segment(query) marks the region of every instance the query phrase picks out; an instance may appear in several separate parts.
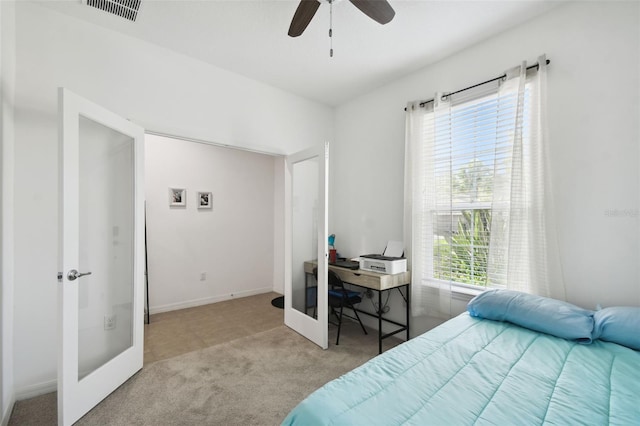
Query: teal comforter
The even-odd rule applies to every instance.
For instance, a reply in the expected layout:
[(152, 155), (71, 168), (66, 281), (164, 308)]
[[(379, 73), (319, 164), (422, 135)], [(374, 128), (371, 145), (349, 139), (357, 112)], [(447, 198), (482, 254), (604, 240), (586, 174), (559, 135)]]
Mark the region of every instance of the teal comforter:
[(640, 352), (615, 344), (596, 340), (588, 346), (529, 330), (507, 323), (475, 318), (464, 313), (440, 326), (375, 358), (358, 368), (320, 388), (299, 404), (284, 420), (283, 425), (449, 425), (490, 424), (494, 425), (577, 424), (602, 425), (640, 425)]

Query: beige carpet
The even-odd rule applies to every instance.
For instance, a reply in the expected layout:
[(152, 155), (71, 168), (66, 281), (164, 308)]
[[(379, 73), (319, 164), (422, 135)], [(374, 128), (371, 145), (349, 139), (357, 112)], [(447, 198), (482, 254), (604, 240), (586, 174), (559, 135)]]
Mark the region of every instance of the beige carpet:
[(234, 299), (205, 305), (151, 315), (151, 323), (144, 326), (144, 365), (197, 350), (224, 343), (274, 328), (283, 324), (284, 320), (283, 310), (271, 306), (271, 300), (280, 294), (272, 292)]
[[(149, 364), (79, 421), (79, 425), (192, 425), (196, 424), (245, 425), (278, 425), (295, 405), (320, 386), (361, 364), (377, 354), (377, 336), (374, 332), (365, 337), (356, 323), (345, 322), (339, 346), (331, 345), (328, 350), (322, 350), (287, 327), (282, 326), (215, 346)], [(56, 421), (56, 393), (16, 403), (9, 425), (54, 425)], [(335, 327), (330, 327), (330, 343), (335, 339)], [(388, 338), (390, 346), (398, 343)]]

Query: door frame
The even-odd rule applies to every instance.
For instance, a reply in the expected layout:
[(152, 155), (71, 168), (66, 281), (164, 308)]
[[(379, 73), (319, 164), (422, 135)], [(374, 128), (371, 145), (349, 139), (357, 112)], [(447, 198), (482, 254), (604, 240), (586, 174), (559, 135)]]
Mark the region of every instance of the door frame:
[[(285, 224), (285, 233), (284, 244), (285, 252), (284, 287), (285, 293), (284, 320), (286, 325), (324, 349), (328, 348), (328, 294), (327, 290), (328, 228), (328, 178), (329, 156), (329, 145), (327, 141), (325, 144), (292, 154), (285, 158), (284, 191), (285, 206), (284, 210)], [(317, 269), (317, 318), (312, 317), (293, 308), (292, 302), (293, 298), (292, 272), (293, 242), (292, 213), (293, 203), (292, 199), (293, 181), (293, 164), (316, 157), (319, 159), (319, 168), (318, 191), (319, 195), (317, 241), (318, 264)], [(303, 268), (302, 264), (298, 267)]]
[[(74, 423), (139, 370), (143, 367), (144, 321), (143, 296), (144, 290), (144, 129), (104, 108), (81, 97), (62, 87), (58, 89), (59, 139), (60, 235), (58, 289), (58, 425), (68, 425)], [(134, 243), (132, 321), (132, 346), (127, 349), (82, 379), (78, 381), (78, 283), (81, 279), (71, 281), (66, 277), (69, 270), (79, 268), (79, 143), (79, 123), (80, 115), (133, 138), (134, 143)]]

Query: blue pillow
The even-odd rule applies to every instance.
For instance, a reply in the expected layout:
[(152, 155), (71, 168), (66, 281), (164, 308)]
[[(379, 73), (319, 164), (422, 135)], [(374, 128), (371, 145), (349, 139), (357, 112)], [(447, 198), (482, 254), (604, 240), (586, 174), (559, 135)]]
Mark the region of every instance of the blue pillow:
[(640, 350), (640, 307), (608, 307), (595, 312), (594, 317), (595, 326), (594, 327), (593, 338), (615, 343), (628, 347), (635, 350)]
[(587, 344), (592, 342), (592, 333), (594, 326), (593, 311), (586, 310), (565, 302), (553, 299), (510, 290), (493, 289), (483, 292), (470, 301), (466, 307), (471, 316), (509, 322), (520, 326), (566, 339), (576, 341)]

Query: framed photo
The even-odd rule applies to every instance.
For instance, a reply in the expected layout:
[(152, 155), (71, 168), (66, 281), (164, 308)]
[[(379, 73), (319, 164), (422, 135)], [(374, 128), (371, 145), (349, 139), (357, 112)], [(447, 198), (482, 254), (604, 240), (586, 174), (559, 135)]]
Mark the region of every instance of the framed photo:
[(198, 205), (198, 209), (211, 209), (212, 207), (212, 193), (210, 192), (198, 192), (197, 195)]
[(186, 207), (186, 189), (182, 188), (169, 188), (169, 207)]

